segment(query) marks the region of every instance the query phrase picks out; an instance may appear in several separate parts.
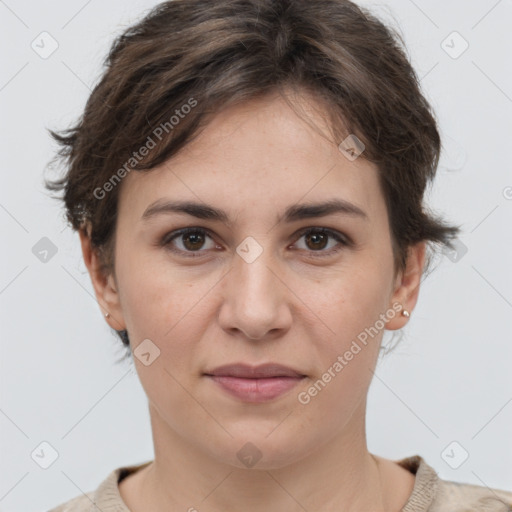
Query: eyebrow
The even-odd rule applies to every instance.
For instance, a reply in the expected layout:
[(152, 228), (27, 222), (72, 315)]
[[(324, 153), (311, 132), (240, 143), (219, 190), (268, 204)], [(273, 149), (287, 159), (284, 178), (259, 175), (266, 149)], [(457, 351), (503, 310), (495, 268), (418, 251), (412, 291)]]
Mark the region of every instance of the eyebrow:
[[(354, 204), (342, 199), (333, 199), (319, 203), (309, 203), (293, 205), (287, 208), (284, 214), (278, 217), (277, 223), (284, 221), (289, 222), (312, 218), (321, 217), (334, 214), (340, 214), (357, 217), (368, 221), (368, 215), (360, 208)], [(201, 219), (217, 221), (224, 223), (229, 226), (233, 226), (227, 212), (209, 205), (187, 201), (175, 201), (164, 199), (159, 199), (150, 205), (143, 213), (141, 220), (146, 221), (158, 215), (176, 213), (183, 213)]]

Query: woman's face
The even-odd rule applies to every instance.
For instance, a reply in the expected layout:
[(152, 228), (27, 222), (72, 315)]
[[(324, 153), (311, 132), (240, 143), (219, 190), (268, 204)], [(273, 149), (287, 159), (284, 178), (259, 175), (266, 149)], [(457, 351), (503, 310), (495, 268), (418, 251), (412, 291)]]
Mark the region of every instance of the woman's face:
[[(353, 439), (363, 433), (366, 398), (384, 327), (396, 330), (404, 325), (397, 302), (410, 310), (415, 302), (415, 292), (393, 276), (393, 256), (385, 202), (378, 183), (377, 168), (362, 158), (350, 159), (298, 116), (278, 95), (256, 100), (223, 111), (180, 154), (155, 169), (145, 173), (131, 172), (121, 184), (115, 258), (116, 279), (98, 295), (102, 304), (111, 314), (111, 326), (128, 330), (136, 368), (149, 401), (156, 445), (165, 439), (177, 439), (220, 462), (247, 468), (247, 454), (257, 460), (260, 468), (276, 468), (300, 459), (332, 440)], [(272, 362), (291, 368), (304, 377), (296, 379), (282, 378), (257, 385), (230, 378), (223, 380), (243, 390), (234, 395), (208, 374), (222, 365), (237, 363), (254, 366)], [(198, 216), (165, 208), (165, 203), (195, 203), (199, 209), (224, 213)], [(350, 208), (321, 214), (298, 207), (323, 204), (329, 201), (345, 201)], [(302, 99), (312, 121), (328, 135), (317, 105)], [(172, 238), (175, 231), (193, 227), (196, 231)]]

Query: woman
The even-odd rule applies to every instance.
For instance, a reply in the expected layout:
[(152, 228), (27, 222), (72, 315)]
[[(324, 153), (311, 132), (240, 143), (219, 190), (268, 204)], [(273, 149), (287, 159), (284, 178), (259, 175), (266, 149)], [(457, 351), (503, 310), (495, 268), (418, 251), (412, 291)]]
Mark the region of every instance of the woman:
[(366, 400), (385, 330), (396, 331), (405, 326), (418, 299), (421, 279), (430, 262), (429, 247), (450, 243), (459, 230), (426, 212), (422, 201), (426, 186), (435, 176), (441, 145), (435, 119), (396, 35), (368, 12), (345, 0), (220, 0), (206, 4), (200, 0), (175, 0), (161, 4), (116, 40), (108, 56), (106, 71), (90, 98), (81, 121), (64, 135), (52, 132), (69, 167), (65, 177), (47, 185), (51, 190), (63, 190), (68, 219), (80, 237), (84, 259), (104, 316), (131, 355), (149, 402), (155, 460), (114, 470), (96, 490), (55, 508), (53, 512), (92, 510), (146, 512), (194, 510), (432, 512), (463, 510), (512, 511), (512, 492), (442, 480), (419, 454), (394, 462), (368, 452), (365, 431)]

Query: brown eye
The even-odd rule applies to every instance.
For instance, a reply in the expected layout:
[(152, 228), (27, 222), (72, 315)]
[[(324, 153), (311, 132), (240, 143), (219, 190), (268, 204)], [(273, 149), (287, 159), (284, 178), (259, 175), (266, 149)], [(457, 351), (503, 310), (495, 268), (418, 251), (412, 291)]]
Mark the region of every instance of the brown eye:
[[(189, 257), (197, 257), (201, 256), (209, 249), (216, 248), (212, 238), (207, 231), (201, 228), (186, 228), (165, 235), (159, 244), (172, 252)], [(207, 239), (212, 240), (209, 247), (205, 247)]]
[(329, 236), (323, 233), (310, 232), (306, 236), (305, 240), (308, 247), (314, 250), (320, 250), (325, 248), (328, 242)]
[[(168, 250), (179, 255), (187, 257), (201, 257), (210, 250), (218, 248), (208, 231), (202, 228), (185, 228), (174, 232), (169, 233), (163, 237), (159, 244)], [(305, 243), (305, 247), (298, 247), (314, 257), (322, 257), (331, 256), (338, 252), (344, 247), (349, 247), (353, 245), (351, 239), (335, 231), (325, 228), (308, 228), (299, 233), (299, 240), (304, 238)], [(331, 240), (338, 242), (333, 244), (326, 250), (329, 245)], [(208, 246), (207, 239), (211, 240), (209, 248)]]
[(183, 244), (187, 250), (195, 251), (201, 248), (204, 243), (205, 237), (202, 233), (193, 232), (182, 235)]
[[(304, 238), (305, 242), (305, 248), (299, 248), (305, 250), (310, 253), (311, 256), (316, 257), (330, 256), (340, 251), (344, 247), (352, 246), (351, 240), (337, 232), (326, 228), (307, 228), (300, 233), (300, 238), (298, 239)], [(329, 244), (329, 239), (334, 239), (335, 243), (327, 250), (325, 250)]]

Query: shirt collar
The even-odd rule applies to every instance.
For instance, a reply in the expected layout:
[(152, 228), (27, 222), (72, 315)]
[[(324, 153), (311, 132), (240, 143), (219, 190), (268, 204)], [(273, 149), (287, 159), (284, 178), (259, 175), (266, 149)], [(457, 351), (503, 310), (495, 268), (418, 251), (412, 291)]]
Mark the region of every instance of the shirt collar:
[[(415, 475), (415, 483), (411, 494), (401, 512), (427, 512), (435, 497), (437, 490), (439, 479), (438, 475), (434, 469), (425, 462), (423, 458), (417, 455), (394, 461), (395, 462)], [(111, 472), (105, 480), (99, 485), (94, 496), (95, 505), (103, 512), (130, 512), (127, 506), (122, 499), (120, 494), (118, 485), (120, 480), (152, 463), (154, 461), (149, 461), (141, 464), (122, 467), (118, 468)]]

